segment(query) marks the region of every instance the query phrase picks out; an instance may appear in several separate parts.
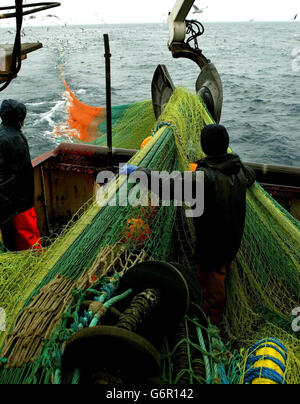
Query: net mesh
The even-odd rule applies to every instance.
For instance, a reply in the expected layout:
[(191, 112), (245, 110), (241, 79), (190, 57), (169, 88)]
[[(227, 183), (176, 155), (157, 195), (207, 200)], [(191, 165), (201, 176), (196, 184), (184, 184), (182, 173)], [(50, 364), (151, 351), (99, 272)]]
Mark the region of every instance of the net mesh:
[[(115, 275), (122, 276), (133, 264), (147, 260), (174, 261), (174, 257), (189, 266), (195, 238), (192, 224), (182, 213), (182, 209), (174, 206), (166, 207), (120, 206), (121, 199), (132, 189), (123, 176), (112, 181), (107, 191), (111, 197), (116, 196), (117, 206), (109, 206), (93, 201), (87, 204), (77, 216), (78, 220), (69, 224), (44, 253), (30, 252), (15, 254), (0, 254), (0, 306), (6, 310), (6, 331), (0, 333), (1, 359), (0, 383), (51, 383), (59, 380), (61, 344), (80, 326), (79, 312), (81, 303), (93, 285), (110, 284)], [(240, 352), (228, 361), (228, 349), (224, 349), (224, 361), (229, 369), (236, 369), (230, 381), (238, 383), (246, 350), (255, 342), (263, 338), (276, 337), (288, 348), (288, 363), (285, 377), (286, 383), (300, 383), (300, 346), (298, 336), (292, 330), (291, 312), (300, 303), (300, 224), (270, 197), (257, 183), (248, 193), (246, 227), (241, 249), (234, 263), (228, 286), (228, 302), (224, 325), (224, 335), (231, 344), (231, 349)], [(139, 149), (142, 141), (153, 133), (151, 141), (133, 157), (130, 163), (156, 170), (188, 170), (189, 164), (204, 156), (199, 143), (202, 127), (213, 122), (201, 100), (189, 91), (177, 88), (159, 120), (155, 121), (150, 101), (114, 108), (113, 113), (113, 145), (119, 147)], [(85, 112), (90, 109), (83, 107), (84, 111), (80, 116), (85, 125), (78, 125), (76, 116), (83, 105), (70, 95), (72, 117), (69, 121), (70, 131), (79, 139), (101, 145), (106, 144), (105, 121), (97, 123), (91, 136), (87, 136), (87, 129), (103, 110), (92, 108), (92, 114)], [(196, 358), (188, 371), (189, 381), (200, 382), (214, 382), (207, 375), (196, 376), (200, 361)], [(165, 377), (173, 382), (179, 382), (184, 373), (182, 368), (175, 376), (169, 369), (173, 369), (172, 354), (166, 344), (168, 373), (165, 369)], [(191, 344), (198, 347), (199, 355), (212, 357), (210, 352), (205, 354), (198, 337), (197, 341), (185, 340), (187, 347)], [(52, 310), (51, 321), (46, 321), (53, 299), (57, 307), (64, 307), (65, 314)], [(180, 240), (180, 251), (176, 250), (173, 243), (175, 229)], [(73, 291), (69, 294), (61, 293), (66, 285)], [(74, 328), (70, 327), (68, 320), (71, 316), (74, 321)], [(220, 368), (211, 365), (210, 369), (215, 368), (220, 374)], [(220, 377), (213, 377), (215, 382), (220, 382)], [(35, 346), (29, 353), (28, 346)], [(215, 363), (221, 363), (220, 355)], [(181, 226), (177, 227), (179, 215)]]

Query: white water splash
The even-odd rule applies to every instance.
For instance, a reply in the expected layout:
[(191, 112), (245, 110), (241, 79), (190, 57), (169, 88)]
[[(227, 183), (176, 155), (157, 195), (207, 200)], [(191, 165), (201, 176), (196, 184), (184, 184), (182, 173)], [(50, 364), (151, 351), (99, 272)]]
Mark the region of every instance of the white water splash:
[(55, 125), (55, 117), (56, 113), (61, 111), (65, 110), (66, 101), (64, 100), (60, 100), (47, 112), (43, 114), (41, 114), (40, 118), (40, 122), (48, 122), (48, 124), (52, 127), (56, 126)]

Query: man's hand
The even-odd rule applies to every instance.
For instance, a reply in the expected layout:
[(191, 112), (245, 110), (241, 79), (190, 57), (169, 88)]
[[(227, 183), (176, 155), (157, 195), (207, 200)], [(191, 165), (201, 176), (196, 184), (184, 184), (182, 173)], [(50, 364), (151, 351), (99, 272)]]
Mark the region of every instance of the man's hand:
[(137, 166), (129, 165), (130, 164), (126, 165), (128, 164), (124, 165), (120, 170), (119, 173), (120, 177), (122, 175), (129, 175), (133, 173), (137, 170), (138, 167)]

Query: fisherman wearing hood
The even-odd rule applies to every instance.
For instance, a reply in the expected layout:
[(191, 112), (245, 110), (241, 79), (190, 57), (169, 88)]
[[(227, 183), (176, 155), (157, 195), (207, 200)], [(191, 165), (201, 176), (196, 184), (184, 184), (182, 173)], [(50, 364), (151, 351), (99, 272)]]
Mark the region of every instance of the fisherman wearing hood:
[[(229, 136), (225, 127), (221, 125), (207, 125), (201, 133), (201, 143), (203, 152), (208, 156), (197, 162), (197, 171), (204, 171), (204, 212), (202, 216), (194, 218), (195, 229), (197, 238), (195, 259), (198, 264), (198, 278), (201, 285), (203, 296), (203, 302), (202, 307), (204, 311), (210, 318), (213, 324), (217, 325), (221, 323), (226, 302), (226, 280), (229, 274), (231, 265), (239, 250), (244, 232), (246, 212), (246, 190), (255, 183), (255, 173), (243, 165), (239, 157), (235, 154), (228, 153), (229, 141)], [(130, 174), (136, 171), (142, 171), (146, 173), (149, 180), (153, 174), (150, 170), (128, 165), (121, 170), (120, 174)], [(175, 191), (171, 188), (171, 195)], [(159, 196), (162, 197), (162, 191)]]
[(4, 245), (9, 251), (24, 250), (31, 247), (37, 243), (40, 237), (37, 225), (36, 215), (33, 209), (34, 201), (34, 183), (33, 170), (27, 141), (21, 130), (24, 124), (27, 112), (25, 105), (14, 100), (3, 100), (0, 110), (0, 116), (2, 120), (0, 127), (0, 223)]
[(196, 257), (198, 264), (198, 278), (202, 288), (203, 296), (203, 310), (210, 317), (213, 324), (220, 325), (226, 303), (226, 281), (229, 274), (232, 262), (236, 257), (242, 242), (245, 224), (246, 212), (246, 191), (255, 183), (255, 173), (250, 169), (244, 166), (238, 155), (227, 153), (229, 145), (229, 136), (225, 127), (221, 125), (209, 125), (204, 128), (201, 135), (201, 143), (203, 152), (208, 156), (199, 161), (197, 170), (202, 170), (205, 174), (205, 207), (203, 216), (195, 220), (195, 226), (197, 238)]

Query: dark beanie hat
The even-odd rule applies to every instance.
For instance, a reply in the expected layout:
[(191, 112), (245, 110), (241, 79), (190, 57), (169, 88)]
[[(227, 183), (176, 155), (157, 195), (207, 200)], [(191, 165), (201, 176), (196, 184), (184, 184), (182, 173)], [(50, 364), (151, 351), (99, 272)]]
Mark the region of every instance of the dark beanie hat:
[(19, 128), (21, 127), (21, 123), (25, 120), (27, 114), (27, 110), (25, 105), (15, 100), (14, 100), (8, 99), (10, 100), (4, 100), (2, 103), (0, 111), (0, 115), (3, 122), (3, 123)]
[(221, 125), (212, 124), (207, 126), (202, 130), (201, 137), (201, 143), (202, 149), (205, 154), (209, 156), (214, 155), (226, 154), (229, 146), (229, 136), (227, 131), (225, 127)]

